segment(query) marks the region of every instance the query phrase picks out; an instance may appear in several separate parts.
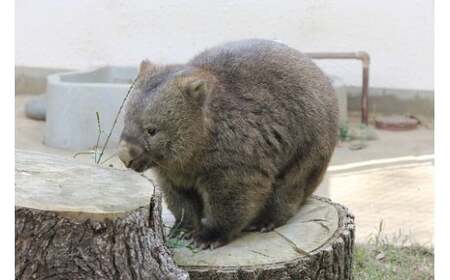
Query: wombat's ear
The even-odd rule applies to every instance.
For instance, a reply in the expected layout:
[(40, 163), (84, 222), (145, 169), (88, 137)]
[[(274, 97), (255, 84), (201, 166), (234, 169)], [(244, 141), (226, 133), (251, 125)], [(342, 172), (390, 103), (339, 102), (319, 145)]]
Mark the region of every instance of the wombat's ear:
[(155, 65), (151, 63), (147, 58), (140, 63), (138, 75), (139, 76), (141, 77), (148, 73), (152, 72), (155, 68)]
[(185, 80), (184, 88), (183, 90), (186, 97), (192, 100), (194, 100), (202, 104), (206, 98), (206, 97), (209, 93), (210, 89), (210, 85), (209, 85), (207, 80), (199, 78), (193, 78), (195, 79), (191, 79)]

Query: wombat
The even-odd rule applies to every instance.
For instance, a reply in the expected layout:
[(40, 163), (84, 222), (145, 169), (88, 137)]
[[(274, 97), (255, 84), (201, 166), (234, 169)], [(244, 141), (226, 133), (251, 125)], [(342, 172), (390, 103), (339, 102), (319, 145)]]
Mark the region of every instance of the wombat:
[(338, 124), (338, 111), (336, 95), (327, 77), (306, 55), (281, 43), (259, 39), (249, 39), (224, 44), (204, 51), (185, 64), (175, 65), (155, 65), (146, 60), (141, 63), (135, 90), (130, 96), (127, 106), (119, 151), (119, 156), (126, 166), (140, 172), (153, 167), (165, 199), (178, 224), (197, 247), (204, 248), (213, 248), (224, 245), (244, 231), (250, 230), (269, 231), (283, 224), (296, 213), (307, 197), (312, 194), (321, 181), (333, 152), (337, 140)]

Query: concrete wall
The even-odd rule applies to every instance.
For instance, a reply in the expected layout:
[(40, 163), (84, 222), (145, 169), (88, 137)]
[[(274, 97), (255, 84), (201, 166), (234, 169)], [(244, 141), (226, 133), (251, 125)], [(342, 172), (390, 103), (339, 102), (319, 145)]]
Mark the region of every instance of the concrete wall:
[[(371, 120), (379, 115), (392, 115), (396, 114), (413, 115), (417, 117), (426, 118), (428, 122), (432, 122), (434, 119), (434, 91), (426, 90), (421, 90), (382, 88), (371, 87), (369, 91), (369, 119)], [(360, 111), (361, 101), (361, 88), (359, 87), (348, 86), (344, 89), (347, 95), (347, 107), (348, 111)]]
[[(349, 51), (366, 50), (372, 55), (371, 85), (379, 87), (419, 89), (433, 89), (433, 0), (387, 0), (371, 1), (349, 0), (334, 1), (330, 0), (284, 0), (280, 1), (258, 0), (239, 1), (235, 0), (189, 0), (143, 1), (103, 0), (93, 1), (16, 0), (16, 65), (63, 68), (83, 68), (106, 64), (121, 65), (135, 65), (145, 56), (158, 63), (184, 62), (203, 48), (229, 40), (252, 37), (260, 37), (279, 40), (303, 51)], [(319, 63), (329, 74), (340, 76), (346, 84), (360, 86), (361, 75), (359, 62), (328, 61)]]

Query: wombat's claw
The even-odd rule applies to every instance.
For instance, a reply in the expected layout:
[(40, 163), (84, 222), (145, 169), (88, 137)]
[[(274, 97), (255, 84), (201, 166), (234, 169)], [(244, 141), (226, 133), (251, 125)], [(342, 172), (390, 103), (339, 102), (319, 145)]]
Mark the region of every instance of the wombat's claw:
[(212, 243), (211, 243), (209, 247), (212, 251), (213, 250), (226, 244), (225, 243), (225, 242), (220, 241), (216, 241)]
[(263, 226), (258, 230), (262, 233), (264, 233), (272, 231), (275, 229), (275, 225), (271, 223), (269, 224), (268, 224), (264, 226)]
[(192, 239), (191, 243), (190, 244), (194, 247), (200, 249), (200, 250), (209, 249), (213, 250), (226, 244), (222, 241), (221, 240), (211, 241), (202, 241), (197, 238), (198, 239)]
[(274, 230), (275, 226), (273, 223), (268, 223), (270, 224), (254, 224), (247, 226), (244, 230), (244, 231), (253, 232), (258, 231), (262, 233), (269, 232), (273, 230)]
[(179, 235), (179, 239), (182, 239), (188, 241), (191, 239), (192, 239), (193, 235), (194, 235), (194, 231), (192, 230), (188, 231), (185, 232), (183, 230)]
[(259, 229), (257, 225), (251, 225), (247, 226), (244, 230), (244, 231), (248, 232), (252, 232), (260, 230)]

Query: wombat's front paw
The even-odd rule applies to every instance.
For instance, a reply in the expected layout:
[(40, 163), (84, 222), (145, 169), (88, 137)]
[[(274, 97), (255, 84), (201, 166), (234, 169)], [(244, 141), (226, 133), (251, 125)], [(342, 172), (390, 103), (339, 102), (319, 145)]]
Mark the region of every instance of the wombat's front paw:
[(191, 241), (192, 246), (199, 249), (215, 249), (224, 245), (227, 244), (230, 239), (225, 237), (223, 234), (220, 234), (220, 231), (204, 228), (197, 234), (194, 233), (194, 234)]
[(207, 240), (203, 239), (198, 236), (194, 237), (193, 236), (192, 242), (193, 243), (191, 243), (193, 247), (203, 250), (206, 249), (215, 249), (224, 245), (228, 242), (225, 241), (220, 239), (214, 240)]

